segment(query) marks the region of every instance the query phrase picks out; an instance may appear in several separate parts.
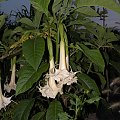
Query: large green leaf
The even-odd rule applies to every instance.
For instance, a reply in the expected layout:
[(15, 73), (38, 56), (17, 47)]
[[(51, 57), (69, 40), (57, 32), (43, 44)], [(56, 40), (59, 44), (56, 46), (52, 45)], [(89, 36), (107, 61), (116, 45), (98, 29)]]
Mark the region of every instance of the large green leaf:
[(80, 82), (80, 83), (84, 84), (89, 88), (87, 89), (93, 90), (93, 95), (95, 96), (99, 96), (100, 94), (99, 90), (94, 80), (92, 79), (87, 75), (83, 73), (79, 73), (81, 74), (78, 74), (78, 79)]
[(47, 71), (48, 69), (48, 64), (42, 64), (38, 70), (36, 71), (30, 66), (29, 65), (23, 66), (23, 69), (22, 67), (19, 73), (19, 78), (17, 83), (16, 94), (17, 95), (26, 91), (31, 88), (34, 83), (38, 81), (42, 74), (42, 73)]
[(30, 1), (34, 8), (35, 8), (39, 11), (45, 13), (47, 16), (48, 14), (48, 6), (50, 2), (50, 0), (30, 0)]
[(49, 104), (49, 108), (47, 110), (46, 116), (46, 120), (58, 120), (58, 114), (64, 111), (63, 110), (61, 103), (58, 101), (54, 101)]
[(38, 112), (38, 113), (34, 115), (31, 119), (32, 120), (42, 120), (45, 114), (45, 112)]
[(45, 48), (45, 44), (44, 39), (38, 36), (39, 37), (37, 37), (34, 39), (27, 40), (27, 41), (23, 43), (23, 53), (25, 57), (25, 58), (30, 65), (36, 70), (37, 70), (41, 62), (44, 52)]
[(108, 9), (112, 10), (116, 12), (119, 12), (120, 14), (120, 4), (118, 4), (114, 1), (116, 0), (77, 0), (77, 7), (80, 8), (78, 7), (89, 6), (99, 6), (104, 7)]
[(81, 47), (80, 51), (82, 48), (82, 52), (95, 64), (98, 65), (100, 71), (103, 72), (104, 70), (105, 65), (104, 60), (99, 50), (97, 49), (90, 49), (85, 46), (86, 45), (80, 44), (80, 49)]
[(33, 99), (27, 100), (29, 99), (25, 100), (24, 100), (19, 103), (16, 107), (14, 111), (13, 118), (13, 120), (28, 120), (29, 115), (32, 107), (33, 107), (34, 101)]

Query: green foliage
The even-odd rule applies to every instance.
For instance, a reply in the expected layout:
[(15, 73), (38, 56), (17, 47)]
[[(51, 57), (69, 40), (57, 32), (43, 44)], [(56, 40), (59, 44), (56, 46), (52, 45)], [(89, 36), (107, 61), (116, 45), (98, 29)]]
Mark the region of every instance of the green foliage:
[(5, 22), (5, 17), (7, 16), (3, 15), (0, 15), (0, 30), (1, 28), (4, 24)]
[(26, 18), (22, 18), (19, 20), (17, 21), (21, 23), (29, 26), (35, 28), (35, 26), (33, 22), (28, 18), (24, 17)]
[(48, 12), (48, 7), (50, 0), (44, 0), (46, 1), (40, 0), (30, 0), (34, 8), (35, 8), (39, 11), (45, 13), (47, 16)]
[(49, 108), (47, 110), (46, 116), (46, 120), (58, 120), (58, 114), (64, 111), (63, 110), (61, 103), (58, 101), (54, 101), (49, 104)]
[(106, 2), (106, 0), (77, 0), (77, 7), (80, 8), (78, 7), (89, 6), (98, 6), (105, 7), (106, 8), (120, 13), (120, 5), (118, 4), (113, 0), (109, 0), (109, 2)]
[(19, 74), (19, 78), (17, 84), (16, 95), (17, 95), (26, 91), (32, 87), (34, 83), (38, 81), (42, 74), (42, 73), (46, 72), (48, 68), (48, 64), (45, 63), (43, 64), (39, 67), (37, 71), (34, 70), (31, 66), (27, 65), (22, 67)]
[(44, 53), (45, 47), (44, 39), (40, 37), (35, 37), (34, 39), (28, 40), (25, 42), (24, 43), (22, 47), (23, 47), (23, 53), (25, 57), (25, 58), (30, 65), (36, 70), (37, 70), (40, 64)]
[(45, 114), (45, 112), (38, 112), (38, 113), (34, 115), (31, 119), (32, 120), (42, 120), (42, 119)]
[(91, 61), (97, 65), (98, 65), (100, 71), (103, 72), (104, 72), (104, 70), (105, 64), (102, 56), (99, 50), (95, 49), (90, 49), (85, 46), (86, 45), (80, 44), (81, 49), (80, 50), (82, 49), (82, 51)]
[[(111, 29), (102, 26), (90, 20), (89, 17), (103, 17), (96, 9), (94, 6), (98, 6), (106, 8), (120, 13), (120, 5), (113, 0), (109, 0), (109, 2), (105, 0), (77, 0), (73, 2), (72, 0), (30, 0), (31, 2), (33, 12), (32, 16), (28, 17), (24, 15), (19, 19), (15, 25), (7, 27), (5, 19), (7, 17), (4, 15), (0, 15), (0, 30), (4, 32), (0, 37), (0, 55), (1, 65), (3, 64), (5, 71), (1, 66), (1, 73), (6, 72), (4, 77), (1, 75), (2, 82), (5, 83), (7, 79), (10, 75), (10, 69), (8, 66), (4, 65), (6, 60), (11, 60), (15, 55), (17, 59), (16, 66), (16, 78), (17, 85), (15, 93), (15, 100), (19, 103), (13, 107), (15, 108), (14, 113), (9, 107), (6, 111), (10, 110), (11, 119), (16, 120), (55, 120), (75, 120), (84, 118), (87, 108), (91, 104), (95, 104), (97, 109), (101, 96), (102, 91), (109, 83), (109, 76), (106, 72), (109, 67), (110, 72), (114, 73), (113, 68), (116, 69), (117, 73), (120, 73), (119, 64), (119, 60), (116, 59), (120, 58), (119, 42), (120, 36), (115, 34)], [(58, 68), (60, 42), (60, 38), (65, 39), (66, 47), (66, 54), (68, 51), (70, 56), (69, 58), (70, 66), (68, 71), (70, 72), (74, 71), (77, 78), (77, 83), (70, 85), (71, 86), (64, 85), (63, 90), (63, 94), (58, 94), (55, 100), (43, 97), (39, 91), (36, 86), (40, 87), (39, 86), (39, 80), (43, 87), (47, 82), (48, 88), (49, 84), (49, 76), (51, 77), (54, 73), (55, 68)], [(55, 63), (55, 67), (50, 70), (49, 67), (49, 60), (54, 59)], [(63, 28), (60, 31), (59, 27), (62, 23)], [(117, 53), (117, 58), (112, 52)], [(59, 81), (55, 81), (57, 87), (59, 87), (57, 83)], [(49, 92), (47, 88), (45, 92)], [(6, 116), (5, 112), (2, 116)]]
[(34, 103), (34, 100), (32, 99), (30, 100), (24, 100), (20, 101), (20, 102), (16, 107), (14, 113), (13, 120), (28, 120), (29, 115)]
[(99, 90), (94, 80), (93, 80), (87, 75), (83, 73), (82, 73), (78, 75), (80, 83), (81, 81), (82, 83), (82, 84), (86, 86), (88, 90), (93, 90), (92, 95), (95, 96), (99, 96), (100, 94)]

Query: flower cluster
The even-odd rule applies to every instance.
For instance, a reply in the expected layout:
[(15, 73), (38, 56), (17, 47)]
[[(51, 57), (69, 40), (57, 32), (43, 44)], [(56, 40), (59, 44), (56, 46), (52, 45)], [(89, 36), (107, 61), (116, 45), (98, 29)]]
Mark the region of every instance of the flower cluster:
[[(50, 64), (49, 73), (47, 73), (45, 77), (46, 84), (45, 86), (41, 86), (40, 85), (39, 90), (42, 94), (42, 96), (49, 98), (55, 98), (58, 93), (63, 94), (62, 87), (63, 89), (63, 85), (71, 85), (73, 83), (77, 83), (77, 77), (75, 76), (77, 72), (73, 72), (71, 69), (69, 72), (69, 68), (68, 53), (66, 56), (65, 45), (65, 41), (62, 36), (64, 35), (62, 33), (61, 38), (62, 38), (60, 42), (60, 54), (59, 69), (55, 68), (53, 56), (51, 60), (50, 59)], [(52, 46), (51, 44), (51, 48), (52, 49)], [(51, 50), (51, 52), (53, 51)]]

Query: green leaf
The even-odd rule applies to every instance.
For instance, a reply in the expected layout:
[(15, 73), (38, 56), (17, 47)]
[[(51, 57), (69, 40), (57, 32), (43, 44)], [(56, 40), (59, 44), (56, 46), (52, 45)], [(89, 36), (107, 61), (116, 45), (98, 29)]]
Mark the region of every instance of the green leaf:
[(46, 120), (58, 120), (58, 114), (64, 111), (63, 110), (61, 103), (58, 101), (54, 101), (52, 102), (51, 102), (48, 109), (47, 110), (46, 116)]
[(14, 111), (13, 118), (13, 120), (28, 120), (29, 115), (32, 107), (33, 107), (34, 101), (33, 99), (30, 100), (26, 99), (28, 100), (24, 100), (19, 103), (16, 107)]
[(17, 95), (26, 91), (32, 87), (34, 83), (38, 81), (42, 74), (42, 73), (47, 71), (48, 69), (48, 64), (44, 63), (46, 64), (42, 64), (38, 70), (36, 71), (30, 66), (29, 65), (23, 66), (24, 67), (20, 70), (19, 74), (19, 78), (17, 83), (16, 94)]
[(84, 84), (89, 88), (87, 89), (93, 90), (93, 95), (96, 96), (96, 95), (99, 96), (100, 94), (99, 90), (94, 80), (92, 79), (87, 75), (83, 73), (79, 73), (81, 74), (78, 74), (78, 79), (80, 83)]
[(30, 1), (34, 8), (35, 8), (39, 11), (45, 13), (47, 16), (48, 14), (48, 6), (50, 2), (50, 0), (30, 0)]
[(104, 60), (99, 50), (97, 49), (90, 49), (85, 46), (86, 45), (80, 44), (80, 49), (81, 47), (80, 51), (81, 49), (84, 51), (82, 51), (94, 64), (98, 65), (100, 71), (103, 72), (104, 72), (104, 69), (105, 65)]
[(26, 42), (23, 43), (23, 53), (27, 62), (36, 70), (37, 70), (41, 62), (44, 52), (45, 48), (45, 44), (44, 39), (38, 36), (34, 39), (31, 39), (26, 41)]
[(77, 0), (77, 7), (80, 8), (78, 7), (89, 6), (99, 6), (104, 7), (108, 9), (112, 10), (116, 12), (119, 12), (120, 14), (120, 4), (118, 4), (113, 0), (108, 0), (110, 1), (104, 0)]
[(39, 12), (38, 10), (34, 10), (35, 13), (34, 18), (33, 24), (38, 28), (39, 28), (41, 19), (43, 14), (44, 13)]
[(99, 14), (97, 14), (97, 12), (90, 7), (81, 7), (76, 10), (76, 11), (86, 15), (89, 16), (99, 16)]
[(53, 7), (52, 5), (52, 10), (54, 14), (57, 12), (58, 12), (58, 9), (59, 11), (61, 6), (62, 0), (54, 0)]
[(99, 96), (96, 96), (94, 97), (85, 101), (90, 104), (91, 104), (95, 102), (97, 102), (101, 99), (100, 98)]
[(62, 112), (58, 114), (59, 118), (59, 120), (70, 120), (70, 116), (65, 112)]
[(22, 18), (16, 22), (19, 22), (28, 26), (36, 28), (35, 27), (35, 26), (32, 21), (28, 18), (24, 17), (25, 18)]
[(5, 20), (6, 16), (4, 15), (0, 15), (0, 30), (1, 28), (5, 23)]
[(31, 119), (32, 120), (42, 120), (45, 114), (45, 112), (38, 112), (38, 113), (34, 115)]
[(104, 76), (100, 73), (96, 73), (99, 77), (101, 84), (101, 85), (102, 90), (104, 88), (106, 84), (106, 80)]
[(119, 74), (120, 72), (120, 63), (112, 60), (111, 59), (109, 64), (113, 66), (117, 71)]

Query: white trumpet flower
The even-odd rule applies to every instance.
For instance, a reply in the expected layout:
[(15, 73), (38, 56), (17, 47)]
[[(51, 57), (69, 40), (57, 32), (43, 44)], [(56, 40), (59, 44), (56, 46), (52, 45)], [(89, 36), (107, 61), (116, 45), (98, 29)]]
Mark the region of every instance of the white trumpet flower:
[[(52, 43), (50, 38), (47, 39), (48, 45), (49, 55), (50, 63), (49, 74), (46, 74), (45, 81), (46, 81), (46, 85), (44, 87), (40, 86), (39, 89), (39, 90), (42, 94), (42, 96), (49, 98), (55, 98), (58, 93), (63, 94), (62, 89), (64, 84), (71, 85), (73, 83), (77, 83), (77, 77), (75, 76), (77, 72), (69, 71), (69, 59), (68, 52), (67, 48), (65, 52), (65, 41), (63, 35), (64, 37), (63, 30), (64, 32), (63, 27), (63, 26), (64, 25), (60, 24), (60, 34), (61, 38), (60, 45), (60, 54), (59, 65), (59, 69), (57, 69), (55, 68), (53, 56)], [(65, 40), (67, 37), (68, 36), (65, 36)], [(68, 43), (67, 41), (66, 43)]]
[(12, 70), (11, 79), (9, 85), (8, 83), (4, 85), (4, 90), (6, 90), (9, 94), (11, 90), (16, 90), (15, 76), (16, 67), (15, 60), (16, 62), (16, 58), (13, 58), (14, 64), (13, 62)]
[(56, 96), (59, 92), (62, 94), (62, 86), (59, 84), (57, 84), (53, 76), (54, 76), (54, 69), (53, 68), (55, 67), (54, 62), (53, 52), (52, 48), (53, 50), (52, 46), (52, 42), (50, 38), (48, 37), (47, 41), (48, 43), (49, 56), (50, 62), (49, 74), (46, 74), (45, 80), (47, 83), (44, 87), (40, 86), (39, 89), (39, 90), (42, 94), (42, 96), (49, 98), (55, 98)]
[(58, 86), (57, 83), (55, 81), (53, 75), (54, 77), (54, 74), (52, 70), (54, 67), (54, 60), (53, 59), (50, 61), (50, 65), (49, 74), (46, 74), (45, 82), (46, 80), (47, 84), (43, 87), (40, 86), (39, 90), (42, 94), (42, 96), (49, 98), (55, 98), (59, 91), (62, 95), (62, 86), (59, 84)]
[(73, 83), (77, 83), (77, 77), (74, 75), (78, 72), (73, 72), (72, 69), (69, 73), (69, 63), (68, 50), (67, 52), (67, 56), (65, 53), (65, 42), (63, 36), (63, 26), (62, 25), (60, 26), (61, 34), (60, 49), (60, 58), (59, 65), (59, 69), (55, 69), (54, 79), (61, 84), (65, 84), (70, 85)]
[(0, 111), (3, 107), (4, 108), (9, 104), (11, 103), (11, 97), (8, 98), (3, 95), (2, 92), (1, 83), (1, 79), (0, 81)]

